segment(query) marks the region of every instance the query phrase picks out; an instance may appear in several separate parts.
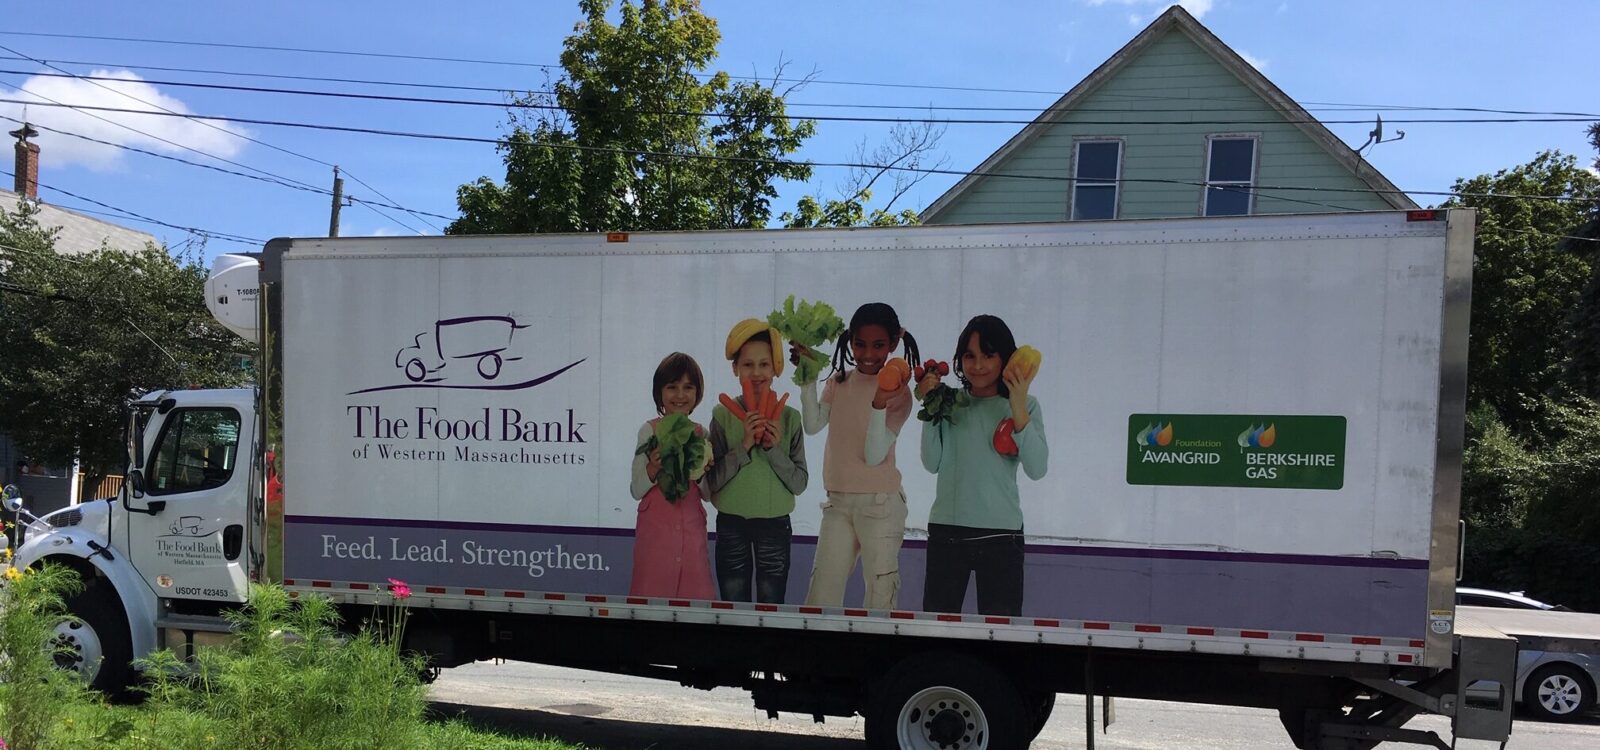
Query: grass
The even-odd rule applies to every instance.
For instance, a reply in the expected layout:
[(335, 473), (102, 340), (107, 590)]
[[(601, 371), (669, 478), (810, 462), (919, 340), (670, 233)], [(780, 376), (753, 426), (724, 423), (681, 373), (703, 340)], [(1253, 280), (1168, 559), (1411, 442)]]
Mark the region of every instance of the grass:
[(0, 738), (10, 750), (106, 749), (353, 750), (446, 746), (468, 750), (582, 750), (577, 746), (553, 740), (515, 737), (480, 729), (458, 719), (429, 720), (420, 662), (399, 650), (406, 619), (403, 590), (353, 634), (341, 630), (337, 611), (326, 598), (307, 597), (292, 601), (280, 587), (257, 586), (248, 605), (231, 617), (238, 637), (229, 646), (203, 649), (186, 665), (170, 652), (158, 652), (144, 661), (143, 702), (137, 705), (111, 705), (54, 666), (53, 654), (43, 647), (51, 630), (66, 616), (61, 597), (79, 584), (65, 568), (47, 567), (41, 570), (15, 571), (0, 579), (0, 728)]

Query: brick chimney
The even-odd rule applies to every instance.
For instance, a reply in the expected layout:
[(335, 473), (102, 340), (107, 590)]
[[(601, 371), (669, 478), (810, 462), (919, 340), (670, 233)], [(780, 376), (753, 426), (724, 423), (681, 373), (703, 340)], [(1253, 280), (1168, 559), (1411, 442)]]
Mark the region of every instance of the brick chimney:
[(39, 132), (25, 122), (21, 128), (8, 133), (17, 139), (14, 147), (15, 155), (14, 174), (15, 178), (14, 191), (28, 200), (38, 200), (38, 180), (40, 147), (36, 144), (29, 142), (28, 138), (38, 136)]

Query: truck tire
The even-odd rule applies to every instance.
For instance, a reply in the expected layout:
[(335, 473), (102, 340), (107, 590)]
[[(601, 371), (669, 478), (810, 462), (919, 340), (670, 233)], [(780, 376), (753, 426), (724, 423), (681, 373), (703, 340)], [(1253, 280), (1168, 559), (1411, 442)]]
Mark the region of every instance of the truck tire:
[(1052, 692), (1032, 692), (1026, 694), (1025, 700), (1026, 704), (1031, 710), (1031, 718), (1027, 737), (1030, 742), (1038, 737), (1050, 719), (1056, 702), (1056, 694)]
[(75, 671), (94, 689), (114, 698), (125, 698), (132, 681), (132, 649), (127, 620), (119, 597), (112, 587), (102, 582), (90, 581), (80, 592), (68, 598), (66, 604), (72, 618), (61, 621), (54, 630), (52, 645), (61, 649), (56, 656), (57, 665), (64, 669)]
[(1581, 717), (1596, 703), (1595, 687), (1581, 670), (1572, 665), (1559, 663), (1544, 666), (1535, 671), (1524, 683), (1523, 706), (1536, 718), (1549, 721), (1572, 721)]
[(1009, 679), (988, 663), (966, 655), (950, 653), (928, 653), (908, 657), (888, 673), (870, 695), (866, 715), (866, 740), (871, 750), (1021, 750), (1029, 745), (1033, 714)]

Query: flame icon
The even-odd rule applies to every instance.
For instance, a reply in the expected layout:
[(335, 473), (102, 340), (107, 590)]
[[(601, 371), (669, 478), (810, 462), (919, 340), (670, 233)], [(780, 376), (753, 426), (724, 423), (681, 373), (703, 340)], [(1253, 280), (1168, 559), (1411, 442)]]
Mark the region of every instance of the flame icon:
[(1145, 447), (1165, 447), (1171, 444), (1174, 437), (1174, 430), (1171, 422), (1164, 424), (1158, 422), (1153, 424), (1147, 425), (1145, 429), (1139, 432), (1135, 439), (1136, 444)]
[(1271, 448), (1275, 443), (1277, 437), (1275, 423), (1251, 426), (1241, 433), (1236, 440), (1237, 445), (1242, 449), (1247, 448)]

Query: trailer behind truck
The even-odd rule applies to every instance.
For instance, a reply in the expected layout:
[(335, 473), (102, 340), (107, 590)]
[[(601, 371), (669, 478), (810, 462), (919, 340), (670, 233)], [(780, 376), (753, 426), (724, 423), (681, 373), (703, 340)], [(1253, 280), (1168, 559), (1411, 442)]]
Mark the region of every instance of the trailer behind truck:
[[(1401, 726), (1420, 710), (1453, 715), (1456, 737), (1503, 739), (1509, 734), (1515, 641), (1456, 622), (1454, 601), (1473, 217), (1467, 210), (990, 226), (582, 235), (273, 240), (259, 255), (220, 261), (207, 290), (219, 319), (260, 346), (261, 382), (255, 391), (156, 392), (133, 406), (130, 481), (122, 497), (44, 518), (21, 557), (67, 561), (91, 575), (101, 682), (126, 679), (125, 659), (159, 647), (203, 642), (259, 580), (361, 609), (386, 600), (386, 581), (400, 578), (415, 592), (407, 644), (441, 667), (500, 657), (750, 690), (758, 708), (824, 717), (862, 715), (873, 748), (1023, 748), (1044, 724), (1058, 691), (1274, 707), (1297, 748), (1367, 748), (1383, 740), (1441, 742)], [(866, 606), (858, 570), (841, 604), (806, 603), (823, 517), (825, 433), (799, 438), (807, 475), (788, 515), (787, 580), (778, 596), (755, 602), (632, 591), (640, 503), (629, 492), (641, 426), (657, 415), (651, 377), (666, 354), (688, 353), (704, 373), (703, 401), (690, 417), (707, 426), (719, 393), (741, 393), (726, 353), (730, 327), (773, 311), (789, 296), (831, 303), (846, 319), (862, 303), (888, 302), (927, 357), (956, 362), (958, 332), (977, 314), (995, 315), (1044, 359), (1029, 389), (1049, 459), (1020, 473), (1021, 609), (996, 612), (968, 586), (960, 611), (927, 611), (923, 592), (952, 584), (930, 561), (930, 521), (939, 479), (919, 460), (930, 423), (911, 418), (895, 437), (906, 521), (897, 556), (900, 589), (891, 607)], [(773, 387), (797, 395), (786, 368)]]

